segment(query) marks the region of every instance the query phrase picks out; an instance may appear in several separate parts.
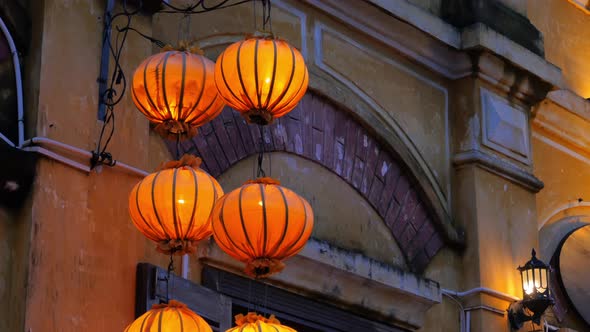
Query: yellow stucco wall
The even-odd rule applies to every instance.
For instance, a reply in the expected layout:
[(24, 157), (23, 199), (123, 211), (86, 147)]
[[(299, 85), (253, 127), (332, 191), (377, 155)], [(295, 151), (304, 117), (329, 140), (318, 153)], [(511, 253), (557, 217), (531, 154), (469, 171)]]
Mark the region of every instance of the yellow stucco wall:
[(590, 73), (590, 64), (587, 60), (587, 56), (590, 52), (590, 41), (587, 37), (590, 32), (590, 15), (586, 13), (568, 1), (564, 0), (528, 0), (527, 14), (532, 23), (542, 32), (544, 38), (545, 52), (546, 59), (561, 68), (568, 88), (585, 98), (590, 98), (590, 81), (588, 77)]
[[(455, 216), (466, 229), (473, 246), (465, 257), (448, 248), (443, 249), (428, 266), (423, 276), (439, 281), (444, 289), (463, 290), (483, 284), (518, 296), (515, 266), (526, 260), (531, 243), (536, 243), (535, 223), (534, 196), (514, 183), (475, 167), (451, 174), (448, 110), (448, 90), (462, 90), (363, 35), (295, 0), (277, 2), (273, 10), (273, 28), (277, 34), (301, 48), (310, 68), (347, 87), (347, 93), (355, 94), (375, 108), (371, 110), (412, 142), (411, 149), (431, 173), (450, 207), (451, 179), (455, 187), (452, 193), (462, 193), (464, 201), (454, 202)], [(120, 330), (133, 318), (135, 263), (145, 260), (165, 267), (167, 257), (155, 253), (154, 246), (135, 230), (127, 215), (127, 194), (138, 178), (105, 167), (99, 172), (88, 175), (47, 159), (41, 159), (34, 194), (29, 225), (32, 229), (25, 327), (33, 331)], [(38, 106), (28, 111), (29, 124), (39, 136), (46, 136), (88, 150), (94, 148), (101, 123), (96, 120), (99, 56), (101, 43), (103, 2), (46, 0), (43, 10), (38, 77), (39, 87)], [(326, 169), (305, 159), (282, 153), (273, 153), (273, 173), (286, 185), (309, 199), (316, 211), (316, 237), (336, 245), (394, 265), (405, 267), (403, 257), (385, 224), (355, 190)], [(117, 129), (109, 150), (115, 158), (137, 167), (150, 170), (169, 157), (160, 138), (151, 133), (144, 117), (135, 110), (128, 95), (116, 113)], [(199, 39), (207, 54), (214, 59), (224, 45), (241, 37), (235, 34), (253, 31), (251, 6), (238, 6), (227, 10), (195, 16), (191, 20), (190, 36)], [(180, 16), (157, 14), (152, 21), (147, 17), (134, 17), (134, 28), (168, 42), (177, 42)], [(458, 307), (446, 299), (428, 313), (423, 331), (458, 331)], [(129, 79), (136, 65), (153, 52), (152, 45), (131, 33), (122, 62)], [(226, 191), (236, 187), (252, 175), (252, 158), (239, 163), (219, 178)], [(483, 332), (486, 326), (506, 327), (506, 319), (474, 316), (474, 324)], [(198, 265), (193, 257), (191, 279), (199, 281)], [(477, 108), (477, 102), (468, 98), (465, 108)], [(479, 268), (481, 260), (489, 261), (486, 271)], [(320, 89), (337, 89), (327, 81)], [(484, 300), (498, 306), (492, 298)], [(0, 248), (7, 243), (0, 238)]]
[[(22, 291), (19, 296), (26, 297), (25, 331), (122, 330), (133, 317), (135, 282), (135, 265), (140, 261), (148, 261), (164, 266), (167, 258), (156, 253), (153, 244), (147, 241), (135, 230), (127, 214), (127, 198), (129, 190), (140, 179), (106, 167), (89, 175), (49, 159), (41, 158), (34, 190), (30, 221), (32, 232), (23, 238), (31, 240), (26, 293)], [(41, 10), (43, 28), (38, 31), (40, 44), (31, 56), (38, 59), (38, 90), (29, 86), (31, 96), (38, 92), (38, 107), (27, 110), (28, 125), (35, 128), (27, 136), (45, 136), (87, 150), (94, 149), (102, 121), (97, 121), (98, 94), (97, 82), (102, 34), (104, 1), (59, 1), (47, 0)], [(115, 158), (137, 167), (150, 170), (161, 161), (169, 157), (159, 137), (150, 134), (147, 120), (134, 110), (128, 94), (116, 111), (116, 131), (109, 149)], [(128, 74), (151, 52), (151, 45), (136, 35), (130, 34), (122, 64)], [(138, 16), (134, 20), (134, 26), (148, 34), (151, 30), (151, 18)]]

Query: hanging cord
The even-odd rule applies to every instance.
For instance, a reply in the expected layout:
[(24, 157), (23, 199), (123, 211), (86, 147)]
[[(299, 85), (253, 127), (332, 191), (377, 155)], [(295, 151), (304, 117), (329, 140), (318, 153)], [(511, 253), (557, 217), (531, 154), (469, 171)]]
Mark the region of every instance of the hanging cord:
[(264, 132), (264, 126), (260, 125), (259, 124), (260, 138), (260, 150), (258, 155), (257, 164), (257, 173), (256, 177), (258, 178), (267, 176), (263, 168), (264, 153), (265, 149)]
[(263, 8), (263, 31), (267, 31), (267, 24), (269, 28), (268, 32), (269, 31), (272, 35), (272, 31), (271, 10), (271, 1), (269, 0), (262, 0)]
[(253, 15), (254, 27), (254, 31), (257, 31), (258, 28), (257, 25), (256, 6), (256, 0), (254, 0), (253, 2), (252, 0), (253, 6)]
[(262, 311), (264, 312), (264, 317), (267, 317), (268, 315), (267, 305), (268, 291), (268, 284), (266, 283), (264, 283), (264, 289), (265, 287), (264, 294), (264, 302)]
[(178, 23), (178, 27), (177, 44), (181, 44), (179, 43), (183, 41), (188, 41), (188, 40), (190, 36), (189, 32), (190, 30), (190, 20), (191, 16), (189, 12), (185, 12), (183, 16), (179, 21)]
[(180, 151), (181, 143), (180, 145), (181, 139), (181, 133), (179, 132), (177, 137), (176, 144), (176, 159), (179, 160), (180, 160)]
[(170, 261), (167, 269), (166, 286), (166, 302), (167, 304), (170, 300), (170, 285), (172, 282), (172, 273), (174, 269), (173, 251), (172, 253), (171, 251), (170, 257)]

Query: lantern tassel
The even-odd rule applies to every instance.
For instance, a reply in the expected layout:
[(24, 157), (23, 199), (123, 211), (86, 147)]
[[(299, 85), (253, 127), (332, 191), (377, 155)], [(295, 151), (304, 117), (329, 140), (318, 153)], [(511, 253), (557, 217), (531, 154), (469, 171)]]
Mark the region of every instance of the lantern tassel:
[(268, 125), (273, 123), (274, 119), (274, 118), (272, 113), (266, 109), (252, 109), (243, 113), (244, 118), (250, 123), (261, 125), (263, 126)]
[(187, 305), (181, 302), (174, 300), (169, 300), (168, 303), (154, 304), (152, 305), (152, 309), (172, 308), (187, 308)]
[(197, 135), (198, 131), (197, 127), (189, 125), (188, 123), (181, 122), (174, 120), (168, 120), (155, 125), (154, 129), (159, 135), (165, 139), (172, 140), (176, 140), (180, 135), (180, 139), (184, 141)]
[(184, 240), (173, 239), (169, 240), (160, 241), (157, 246), (156, 250), (161, 253), (168, 255), (172, 254), (177, 256), (181, 256), (185, 254), (191, 254), (196, 252), (198, 246), (198, 242), (189, 240)]
[(285, 265), (283, 262), (277, 259), (267, 258), (256, 258), (256, 259), (249, 261), (246, 265), (244, 272), (248, 275), (254, 278), (266, 278), (270, 276), (280, 272), (284, 269)]

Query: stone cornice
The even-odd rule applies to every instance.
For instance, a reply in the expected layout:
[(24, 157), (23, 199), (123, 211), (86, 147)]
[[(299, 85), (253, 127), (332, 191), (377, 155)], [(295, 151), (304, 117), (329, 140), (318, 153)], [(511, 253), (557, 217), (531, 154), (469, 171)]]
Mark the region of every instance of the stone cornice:
[(534, 109), (533, 130), (544, 133), (552, 139), (557, 140), (585, 154), (590, 153), (590, 139), (587, 134), (590, 130), (590, 101), (586, 100), (572, 92), (567, 90), (560, 90), (550, 92), (545, 100)]
[[(286, 261), (287, 266), (283, 272), (266, 279), (269, 283), (299, 293), (314, 295), (321, 294), (333, 303), (343, 307), (361, 308), (376, 318), (404, 325), (411, 329), (419, 328), (423, 323), (425, 312), (434, 305), (441, 302), (441, 289), (437, 282), (423, 278), (403, 270), (369, 258), (357, 253), (353, 253), (310, 238), (302, 252)], [(231, 258), (223, 252), (212, 241), (201, 250), (203, 263), (240, 274), (244, 265)], [(337, 292), (325, 291), (338, 289)]]
[(453, 163), (457, 167), (468, 165), (476, 165), (491, 172), (518, 184), (535, 193), (539, 192), (544, 186), (543, 182), (527, 171), (517, 166), (513, 163), (505, 160), (497, 156), (478, 150), (471, 150), (456, 154), (453, 159)]
[[(545, 93), (551, 89), (560, 88), (564, 85), (561, 70), (541, 57), (493, 30), (483, 24), (478, 23), (460, 30), (438, 17), (402, 0), (365, 0), (374, 6), (367, 6), (361, 2), (330, 0), (304, 0), (309, 4), (356, 29), (421, 64), (440, 75), (453, 80), (476, 74), (488, 79), (491, 84), (499, 85), (500, 89), (509, 91), (518, 98), (528, 103), (534, 103), (543, 99)], [(483, 65), (472, 57), (480, 52), (488, 54), (496, 63), (493, 69)], [(509, 69), (509, 77), (505, 77), (504, 69)]]

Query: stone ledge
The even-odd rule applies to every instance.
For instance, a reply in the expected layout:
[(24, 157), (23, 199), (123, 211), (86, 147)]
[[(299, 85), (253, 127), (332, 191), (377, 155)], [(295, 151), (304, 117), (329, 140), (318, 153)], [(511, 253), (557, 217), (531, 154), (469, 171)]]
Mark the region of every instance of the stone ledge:
[[(536, 87), (543, 86), (540, 93), (535, 93), (534, 100), (539, 101), (543, 99), (546, 92), (551, 88), (564, 86), (561, 70), (546, 60), (482, 23), (477, 23), (460, 30), (438, 17), (403, 0), (366, 0), (383, 11), (380, 12), (366, 6), (358, 6), (359, 2), (354, 2), (331, 0), (305, 0), (304, 2), (337, 19), (346, 22), (357, 30), (445, 77), (453, 80), (469, 76), (478, 70), (471, 61), (478, 61), (469, 58), (475, 51), (492, 53), (489, 55), (504, 63), (502, 67), (518, 69), (515, 77), (521, 79), (524, 73), (537, 78), (532, 80)], [(496, 80), (495, 83), (502, 83), (501, 88), (512, 88), (501, 81)]]
[(464, 29), (462, 33), (462, 49), (465, 50), (479, 49), (483, 48), (488, 50), (498, 56), (504, 58), (519, 67), (556, 87), (563, 87), (564, 85), (561, 69), (534, 53), (519, 45), (485, 25), (478, 23)]
[(530, 21), (527, 17), (509, 7), (500, 1), (496, 0), (443, 0), (441, 4), (441, 15), (443, 19), (458, 28), (464, 28), (477, 23), (483, 24), (498, 32), (518, 44), (538, 55), (544, 56), (544, 51), (542, 34)]
[(568, 90), (557, 90), (549, 93), (546, 100), (536, 107), (534, 111), (533, 126), (534, 130), (545, 132), (551, 137), (560, 141), (578, 150), (586, 153), (590, 152), (590, 138), (587, 134), (590, 130), (590, 101), (583, 98)]
[(470, 150), (456, 154), (453, 159), (453, 164), (457, 167), (461, 167), (467, 165), (474, 164), (520, 185), (534, 193), (539, 192), (544, 186), (543, 182), (530, 173), (511, 163), (488, 153), (476, 150)]
[[(429, 279), (425, 279), (393, 266), (373, 260), (362, 255), (345, 250), (311, 238), (301, 253), (285, 262), (287, 266), (283, 272), (268, 279), (269, 283), (299, 293), (323, 297), (338, 306), (346, 308), (361, 308), (377, 318), (403, 325), (412, 329), (419, 328), (423, 323), (425, 313), (434, 305), (441, 302), (441, 291), (438, 283)], [(234, 260), (224, 253), (211, 241), (204, 250), (201, 259), (203, 263), (234, 272), (241, 273), (243, 264)]]

